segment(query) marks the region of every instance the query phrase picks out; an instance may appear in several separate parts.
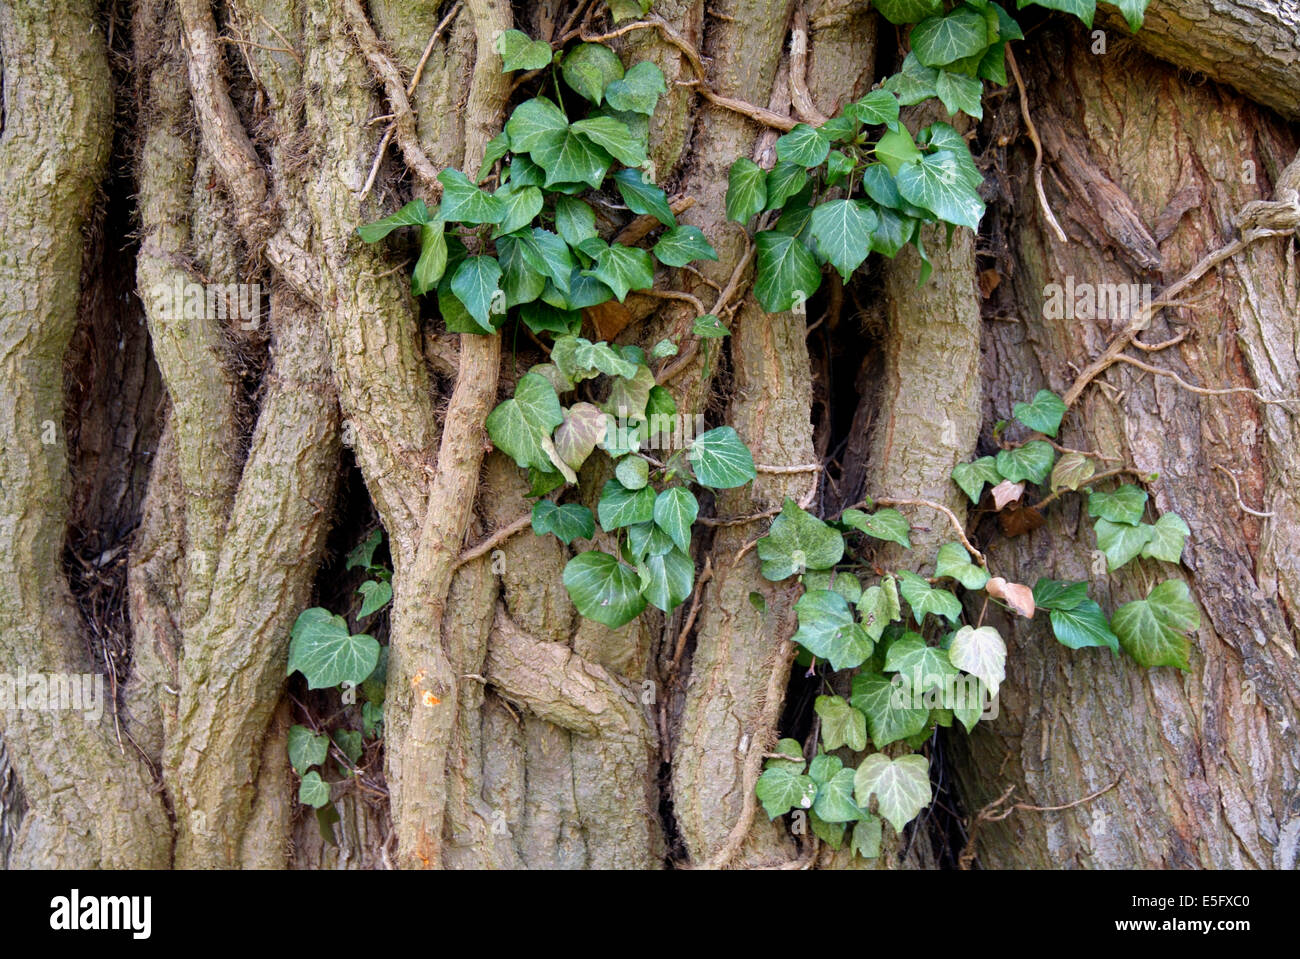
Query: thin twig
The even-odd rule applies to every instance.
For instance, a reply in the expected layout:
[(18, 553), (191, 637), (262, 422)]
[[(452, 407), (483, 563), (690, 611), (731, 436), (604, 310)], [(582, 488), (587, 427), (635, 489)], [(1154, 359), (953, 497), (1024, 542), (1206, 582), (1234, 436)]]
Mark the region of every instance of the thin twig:
[(1045, 217), (1061, 244), (1067, 244), (1069, 241), (1051, 209), (1046, 197), (1042, 181), (1043, 151), (1041, 142), (1029, 111), (1026, 89), (1013, 53), (1009, 43), (1005, 48), (1006, 61), (1012, 72), (1017, 85), (1022, 116), (1026, 124), (1027, 132), (1035, 150), (1034, 179), (1037, 196)]
[(1273, 511), (1258, 511), (1246, 506), (1242, 497), (1239, 483), (1237, 477), (1223, 465), (1215, 463), (1215, 468), (1226, 474), (1232, 482), (1238, 506), (1245, 512), (1250, 515), (1261, 518), (1271, 518), (1276, 515)]
[(507, 526), (501, 529), (478, 545), (462, 553), (453, 564), (452, 569), (457, 569), (467, 563), (490, 552), (501, 543), (527, 528), (531, 525), (531, 513), (520, 517)]

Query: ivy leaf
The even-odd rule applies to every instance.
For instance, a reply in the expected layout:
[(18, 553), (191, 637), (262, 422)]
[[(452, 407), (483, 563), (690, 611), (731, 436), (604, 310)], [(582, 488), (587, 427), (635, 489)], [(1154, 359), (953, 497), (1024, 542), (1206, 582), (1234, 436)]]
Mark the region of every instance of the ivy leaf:
[(391, 601), (393, 594), (391, 583), (380, 580), (369, 580), (362, 583), (357, 591), (364, 599), (358, 615), (358, 619), (364, 619), (381, 609)]
[(307, 678), (309, 689), (329, 688), (348, 682), (359, 684), (369, 676), (378, 662), (380, 645), (373, 637), (363, 634), (351, 635), (345, 619), (319, 607), (312, 607), (299, 614), (292, 628), (287, 675), (299, 670)]
[(1112, 0), (1126, 20), (1132, 32), (1136, 33), (1142, 26), (1146, 9), (1150, 0)]
[[(533, 333), (545, 332), (560, 335), (572, 333), (580, 329), (582, 317), (580, 312), (559, 310), (543, 302), (533, 302), (523, 304), (518, 316)], [(549, 367), (556, 375), (553, 385), (560, 382), (557, 369), (551, 364), (539, 364), (544, 368)], [(573, 384), (563, 384), (564, 389), (571, 389)], [(557, 393), (561, 390), (557, 385)]]
[(649, 556), (661, 556), (673, 550), (674, 544), (671, 538), (653, 523), (645, 522), (627, 527), (628, 534), (627, 547), (633, 558), (639, 561)]
[(512, 29), (503, 32), (496, 40), (495, 49), (501, 55), (503, 62), (503, 72), (522, 70), (530, 71), (544, 68), (551, 63), (552, 52), (549, 44), (540, 40), (534, 41), (521, 31)]
[(330, 785), (322, 780), (318, 772), (313, 770), (303, 776), (300, 785), (298, 796), (300, 803), (319, 809), (327, 805), (330, 800)]
[(857, 602), (857, 608), (868, 636), (874, 641), (878, 641), (887, 626), (901, 618), (901, 611), (896, 582), (893, 577), (886, 576), (879, 583), (865, 590)]
[(790, 763), (782, 762), (768, 766), (756, 782), (755, 793), (771, 820), (795, 808), (810, 809), (813, 805), (817, 792), (817, 785), (810, 777), (801, 773), (802, 762), (797, 767)]
[(667, 227), (675, 227), (677, 222), (663, 190), (652, 183), (647, 183), (641, 170), (625, 169), (613, 174), (616, 185), (627, 206), (635, 213), (652, 215)]
[(288, 754), (292, 767), (301, 777), (310, 767), (323, 764), (328, 756), (329, 736), (315, 734), (305, 726), (294, 724), (288, 733)]
[(850, 848), (852, 852), (866, 859), (874, 859), (880, 855), (883, 836), (883, 824), (880, 817), (867, 813), (861, 813), (861, 819), (854, 825)]
[(1166, 513), (1161, 515), (1152, 527), (1149, 541), (1142, 549), (1140, 556), (1175, 563), (1180, 561), (1186, 539), (1190, 534), (1190, 529), (1182, 518), (1177, 513)]
[(935, 82), (936, 94), (949, 115), (954, 115), (961, 111), (976, 119), (981, 119), (983, 115), (982, 106), (983, 85), (978, 79), (945, 70), (940, 70)]
[(1013, 408), (1013, 415), (1018, 421), (1030, 429), (1052, 437), (1056, 436), (1066, 409), (1064, 402), (1054, 393), (1046, 389), (1038, 391), (1033, 400), (1028, 403), (1016, 403)]
[(1032, 590), (1035, 607), (1053, 610), (1070, 610), (1079, 606), (1087, 597), (1087, 583), (1059, 581), (1048, 578), (1039, 578)]
[(608, 532), (623, 527), (652, 520), (656, 495), (652, 488), (646, 487), (636, 490), (628, 490), (617, 479), (609, 479), (603, 487), (598, 505), (598, 517), (602, 528)]
[(829, 137), (821, 130), (804, 123), (799, 123), (790, 131), (777, 139), (775, 146), (778, 159), (791, 163), (797, 163), (809, 169), (818, 166), (826, 160), (830, 147)]
[(1094, 525), (1098, 548), (1107, 556), (1108, 571), (1114, 571), (1139, 555), (1151, 540), (1155, 528), (1147, 524), (1132, 526), (1099, 518)]
[(606, 86), (604, 93), (608, 105), (616, 110), (640, 114), (652, 116), (659, 97), (667, 90), (664, 75), (657, 65), (649, 61), (643, 61), (629, 68), (622, 78), (613, 81)]
[(593, 268), (583, 273), (599, 280), (608, 286), (621, 303), (629, 291), (651, 288), (654, 281), (654, 265), (649, 253), (643, 250), (614, 243), (600, 253)]
[(593, 144), (566, 126), (564, 129), (544, 134), (531, 151), (531, 156), (546, 172), (545, 186), (549, 188), (562, 183), (584, 183), (593, 188), (599, 188), (612, 161), (610, 155), (602, 148)]
[[(544, 97), (538, 97), (524, 102), (515, 109), (506, 125), (506, 130), (512, 150), (516, 153), (531, 153), (546, 137), (566, 131), (569, 125), (564, 113), (553, 103)], [(512, 180), (516, 179), (512, 166)]]
[(600, 551), (588, 551), (579, 554), (569, 561), (563, 573), (563, 582), (575, 607), (582, 616), (614, 629), (621, 627), (639, 615), (647, 603), (640, 591), (638, 577), (635, 571), (619, 562), (614, 557)]
[(840, 274), (845, 284), (870, 252), (872, 233), (878, 225), (878, 219), (869, 205), (862, 200), (840, 199), (821, 203), (813, 210), (810, 222), (810, 234), (817, 242), (818, 250)]
[(1135, 526), (1141, 522), (1148, 496), (1145, 490), (1133, 484), (1122, 484), (1116, 490), (1109, 492), (1091, 491), (1088, 500), (1088, 511), (1090, 516), (1106, 520), (1113, 523)]
[(992, 695), (996, 695), (999, 687), (1005, 676), (1006, 646), (1002, 638), (995, 628), (986, 625), (977, 629), (970, 626), (963, 626), (955, 634), (948, 650), (949, 659), (953, 665), (980, 679)]
[(333, 732), (333, 740), (340, 750), (354, 766), (358, 763), (364, 751), (362, 734), (360, 730), (340, 729)]
[(813, 809), (815, 815), (823, 821), (829, 823), (855, 822), (861, 818), (862, 814), (853, 800), (855, 773), (853, 769), (840, 769), (825, 783), (820, 785)]
[(854, 668), (862, 664), (872, 653), (875, 645), (861, 626), (856, 623), (845, 598), (839, 593), (832, 590), (809, 590), (802, 595), (795, 605), (800, 625), (792, 640), (815, 655), (827, 660), (835, 670)]
[(458, 170), (448, 168), (439, 173), (437, 178), (444, 187), (441, 205), (441, 216), (445, 221), (469, 224), (497, 224), (505, 217), (506, 208), (502, 200), (480, 189)]
[(594, 535), (595, 527), (593, 515), (590, 509), (579, 504), (570, 503), (558, 505), (549, 500), (542, 499), (533, 506), (531, 524), (535, 534), (539, 536), (551, 533), (567, 545), (577, 538), (591, 539)]
[(357, 233), (364, 243), (374, 243), (384, 238), (395, 229), (406, 226), (430, 224), (433, 220), (423, 199), (416, 199), (406, 204), (397, 212), (374, 222), (357, 227)]
[(756, 478), (757, 474), (751, 452), (731, 426), (723, 426), (704, 432), (692, 441), (687, 457), (693, 473), (701, 485), (714, 489), (728, 489), (743, 485)]
[(349, 570), (355, 567), (370, 568), (373, 564), (373, 557), (375, 551), (382, 541), (382, 529), (376, 528), (347, 555), (345, 569)]
[(874, 538), (897, 543), (905, 548), (911, 549), (910, 536), (910, 524), (902, 514), (891, 508), (884, 508), (870, 515), (855, 509), (845, 510), (841, 516), (842, 522)]
[(899, 103), (897, 98), (890, 90), (878, 89), (871, 92), (852, 104), (852, 110), (857, 119), (863, 124), (868, 126), (885, 125), (893, 130), (899, 118)]
[(607, 46), (597, 43), (581, 43), (572, 49), (563, 59), (562, 74), (567, 85), (584, 98), (597, 105), (601, 104), (605, 88), (611, 83), (624, 78), (624, 69), (616, 54)]
[(951, 592), (933, 587), (923, 578), (909, 571), (904, 570), (899, 573), (900, 589), (903, 598), (911, 608), (914, 620), (920, 625), (926, 615), (931, 613), (942, 616), (955, 624), (960, 617), (962, 609), (960, 602)]
[(872, 795), (876, 798), (880, 814), (899, 832), (931, 801), (928, 759), (919, 755), (906, 755), (892, 760), (881, 752), (866, 757), (855, 773), (855, 798), (858, 805), (866, 810)]
[(536, 186), (520, 186), (508, 183), (496, 191), (493, 195), (504, 202), (505, 213), (493, 234), (494, 238), (514, 232), (528, 225), (541, 210), (543, 205), (543, 195)]
[(881, 87), (893, 93), (898, 97), (901, 106), (914, 105), (937, 95), (936, 87), (938, 72), (935, 68), (923, 65), (913, 52), (909, 52), (905, 58), (902, 67), (899, 72), (889, 77)]
[(940, 151), (904, 162), (895, 174), (898, 188), (904, 199), (928, 210), (944, 221), (977, 230), (984, 211), (984, 204), (977, 191), (967, 183), (960, 168), (956, 154), (947, 150)]
[(648, 463), (639, 456), (627, 456), (619, 460), (615, 469), (615, 477), (624, 488), (634, 491), (642, 489), (647, 486), (649, 468)]
[(1185, 633), (1200, 628), (1200, 615), (1185, 583), (1178, 580), (1169, 580), (1154, 587), (1145, 599), (1128, 603), (1118, 609), (1112, 618), (1111, 626), (1124, 649), (1142, 666), (1173, 666), (1190, 672), (1189, 643)]
[(563, 196), (556, 199), (555, 208), (556, 232), (570, 246), (577, 247), (585, 240), (598, 236), (595, 226), (595, 211), (586, 203), (578, 199)]
[(552, 431), (563, 423), (564, 416), (554, 388), (544, 377), (529, 373), (521, 377), (516, 387), (514, 397), (498, 405), (487, 417), (486, 428), (494, 445), (512, 458), (520, 468), (533, 468), (547, 472), (552, 471), (553, 465), (543, 441), (549, 441)]
[(715, 339), (729, 336), (730, 332), (714, 314), (705, 314), (696, 318), (692, 327), (692, 334), (702, 339)]
[(616, 119), (606, 116), (595, 116), (571, 124), (571, 129), (605, 150), (620, 162), (632, 167), (639, 167), (646, 163), (647, 159), (644, 148), (633, 135), (627, 125)]
[(506, 307), (535, 303), (546, 287), (546, 276), (533, 268), (525, 259), (523, 247), (527, 234), (511, 234), (497, 238), (496, 246), (498, 258), (502, 273), (500, 287), (504, 295)]
[(963, 545), (954, 542), (943, 545), (938, 551), (936, 569), (936, 576), (954, 578), (969, 590), (982, 589), (989, 579), (989, 572), (972, 562), (969, 554)]
[(1075, 15), (1090, 28), (1092, 27), (1096, 6), (1096, 0), (1018, 0), (1018, 9), (1022, 9), (1028, 6), (1034, 5)]
[(637, 365), (623, 358), (607, 342), (592, 342), (584, 338), (575, 336), (562, 336), (554, 342), (551, 353), (551, 360), (567, 378), (575, 383), (595, 376), (599, 373), (626, 378), (634, 378), (637, 373)]
[(763, 309), (770, 313), (783, 312), (805, 302), (820, 286), (821, 272), (814, 258), (805, 245), (793, 236), (775, 231), (765, 231), (757, 234), (755, 241), (757, 248), (757, 277), (754, 288), (756, 296)]
[(663, 264), (673, 267), (681, 267), (694, 260), (718, 260), (717, 253), (699, 228), (691, 225), (679, 225), (665, 232), (652, 248), (655, 255)]
[(653, 372), (646, 366), (637, 364), (633, 377), (615, 379), (604, 408), (607, 413), (625, 419), (644, 420), (649, 395), (655, 384)]
[(877, 10), (890, 22), (897, 25), (913, 24), (942, 12), (943, 6), (942, 0), (873, 0), (872, 7)]
[(579, 469), (606, 435), (608, 424), (606, 414), (590, 403), (579, 402), (564, 411), (564, 421), (554, 433), (554, 444), (558, 455), (573, 471)]
[(998, 471), (995, 459), (991, 456), (984, 456), (970, 463), (959, 464), (952, 469), (951, 477), (974, 504), (978, 504), (985, 484), (996, 485), (1003, 480), (1002, 474)]
[(808, 570), (831, 569), (842, 559), (844, 552), (844, 537), (834, 528), (800, 508), (792, 498), (786, 498), (781, 512), (774, 520), (768, 534), (757, 541), (757, 554), (762, 561), (762, 575), (770, 581), (779, 581)]
[(981, 12), (968, 5), (962, 5), (947, 15), (930, 17), (918, 23), (911, 33), (910, 38), (912, 51), (920, 62), (926, 66), (939, 67), (970, 57), (981, 55), (989, 44), (988, 33), (985, 18)]
[(443, 222), (439, 220), (420, 226), (421, 252), (413, 271), (411, 284), (413, 296), (421, 296), (436, 288), (446, 269), (448, 258), (448, 249)]
[(762, 211), (767, 206), (767, 174), (751, 160), (746, 157), (741, 157), (734, 161), (729, 170), (729, 182), (726, 197), (726, 211), (727, 219), (744, 225), (754, 214)]
[(1055, 637), (1065, 646), (1072, 649), (1099, 646), (1110, 648), (1115, 654), (1119, 653), (1119, 639), (1112, 631), (1103, 610), (1095, 601), (1086, 598), (1071, 609), (1052, 608), (1049, 615)]
[(866, 716), (872, 744), (879, 750), (892, 743), (915, 735), (925, 728), (929, 715), (929, 709), (906, 706), (911, 699), (906, 677), (899, 675), (892, 681), (879, 674), (863, 672), (852, 679), (850, 703)]
[(927, 645), (922, 636), (909, 632), (889, 646), (884, 663), (884, 671), (902, 673), (907, 677), (909, 689), (923, 693), (933, 687), (946, 688), (948, 681), (959, 676), (957, 668), (951, 663), (947, 652), (940, 648)]
[(1050, 444), (1041, 440), (1033, 440), (1019, 447), (1001, 451), (996, 455), (995, 467), (1002, 477), (1015, 483), (1027, 480), (1040, 485), (1046, 480), (1050, 473), (1055, 457), (1055, 452)]
[(549, 279), (563, 292), (570, 289), (572, 275), (575, 265), (567, 245), (558, 235), (539, 227), (535, 227), (528, 233), (519, 237), (519, 251), (524, 260), (531, 268)]
[(1049, 484), (1052, 493), (1062, 489), (1078, 490), (1080, 486), (1095, 474), (1095, 465), (1089, 457), (1077, 452), (1071, 452), (1063, 455), (1057, 463), (1052, 472)]
[(896, 178), (904, 164), (921, 158), (921, 154), (908, 130), (900, 125), (899, 129), (887, 132), (880, 137), (874, 149), (876, 157), (890, 174)]
[(659, 493), (655, 501), (653, 513), (653, 520), (656, 526), (663, 530), (684, 553), (690, 550), (691, 530), (698, 516), (699, 508), (697, 498), (683, 487), (674, 487)]
[(807, 184), (807, 170), (799, 164), (779, 160), (766, 175), (766, 209), (776, 209), (782, 206), (786, 200), (798, 193)]
[(495, 304), (494, 299), (499, 292), (502, 273), (501, 265), (494, 257), (486, 256), (467, 257), (458, 267), (451, 281), (451, 290), (463, 304), (477, 323), (488, 333), (493, 332), (492, 315), (496, 312), (504, 312), (493, 308), (504, 304)]
[(665, 612), (670, 612), (682, 603), (690, 594), (694, 584), (695, 569), (693, 560), (680, 550), (674, 548), (660, 555), (652, 555), (645, 558), (641, 567), (641, 592), (652, 605)]

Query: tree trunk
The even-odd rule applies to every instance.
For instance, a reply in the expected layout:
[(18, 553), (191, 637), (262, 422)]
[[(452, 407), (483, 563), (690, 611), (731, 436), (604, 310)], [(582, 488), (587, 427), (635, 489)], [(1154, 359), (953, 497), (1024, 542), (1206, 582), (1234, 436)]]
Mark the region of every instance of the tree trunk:
[[(794, 661), (796, 583), (765, 580), (753, 545), (787, 497), (828, 518), (868, 496), (938, 503), (908, 508), (916, 551), (881, 548), (879, 562), (920, 570), (959, 522), (1007, 580), (1090, 579), (1105, 609), (1147, 595), (1155, 561), (1098, 577), (1093, 537), (1077, 499), (1055, 503), (1038, 528), (1013, 536), (949, 480), (954, 465), (997, 450), (995, 424), (1041, 387), (1071, 403), (1059, 441), (1157, 474), (1151, 498), (1192, 528), (1179, 571), (1202, 613), (1188, 673), (1056, 644), (1045, 621), (971, 609), (1009, 640), (998, 718), (939, 732), (926, 749), (941, 801), (900, 836), (887, 826), (878, 867), (1295, 867), (1300, 850), (1300, 674), (1293, 609), (1300, 596), (1300, 424), (1300, 301), (1295, 238), (1278, 235), (1242, 245), (1160, 313), (1143, 339), (1168, 346), (1080, 378), (1124, 329), (1104, 321), (1049, 318), (1044, 287), (1068, 278), (1168, 288), (1233, 237), (1239, 210), (1272, 194), (1300, 145), (1296, 12), (1288, 3), (1154, 0), (1137, 35), (1103, 14), (1104, 37), (1048, 14), (1016, 49), (1023, 86), (986, 88), (983, 119), (967, 130), (989, 205), (979, 231), (925, 232), (934, 273), (922, 284), (915, 253), (873, 259), (846, 284), (831, 275), (802, 311), (766, 313), (753, 295), (754, 242), (726, 213), (728, 170), (737, 156), (770, 168), (781, 131), (831, 116), (900, 65), (905, 35), (865, 4), (846, 0), (657, 0), (646, 20), (614, 23), (604, 3), (463, 0), (0, 0), (0, 355), (11, 391), (0, 407), (0, 673), (102, 675), (108, 701), (95, 723), (74, 712), (0, 708), (0, 865), (321, 868), (850, 868), (864, 863), (764, 815), (754, 784), (777, 738), (807, 736), (819, 687)], [(579, 617), (561, 581), (573, 549), (524, 525), (532, 505), (526, 474), (489, 442), (483, 421), (541, 353), (528, 338), (447, 333), (434, 296), (412, 297), (408, 241), (364, 244), (355, 229), (417, 198), (436, 203), (445, 167), (474, 173), (520, 92), (495, 43), (511, 27), (547, 41), (604, 34), (623, 62), (653, 60), (669, 85), (650, 123), (650, 158), (682, 221), (705, 232), (718, 260), (658, 272), (656, 293), (631, 293), (616, 342), (649, 348), (711, 310), (732, 330), (721, 348), (686, 350), (659, 375), (679, 405), (736, 428), (760, 466), (755, 483), (716, 494), (694, 541), (697, 593), (671, 614), (650, 609), (619, 630)], [(388, 648), (383, 736), (334, 776), (334, 824), (298, 801), (289, 730), (334, 715), (359, 730), (361, 708), (286, 676), (293, 623), (309, 605), (339, 613)], [(379, 526), (391, 561), (392, 607), (362, 622), (347, 554)], [(175, 309), (176, 289), (264, 289), (256, 316)], [(609, 470), (580, 471), (581, 499), (594, 507)], [(919, 106), (902, 115), (912, 129), (946, 115)], [(614, 204), (609, 232), (638, 225)]]

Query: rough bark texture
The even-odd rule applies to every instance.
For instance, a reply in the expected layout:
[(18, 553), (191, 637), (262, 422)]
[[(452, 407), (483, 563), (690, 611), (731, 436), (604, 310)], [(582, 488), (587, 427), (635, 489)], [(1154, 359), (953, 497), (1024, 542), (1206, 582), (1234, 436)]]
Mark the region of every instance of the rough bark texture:
[[(1168, 285), (1234, 234), (1237, 212), (1270, 197), (1298, 145), (1300, 20), (1292, 2), (1155, 0), (1135, 40), (1110, 19), (1104, 56), (1084, 29), (1050, 16), (1017, 49), (1044, 158), (1045, 194), (1070, 240), (1058, 241), (1034, 192), (1034, 162), (1015, 88), (991, 91), (970, 139), (988, 179), (982, 231), (924, 234), (935, 272), (923, 285), (914, 253), (872, 264), (846, 286), (830, 276), (804, 312), (766, 314), (752, 297), (753, 244), (724, 214), (728, 166), (742, 154), (770, 167), (779, 130), (828, 117), (897, 65), (896, 32), (863, 3), (846, 0), (661, 0), (644, 25), (616, 29), (600, 4), (512, 4), (504, 0), (108, 0), (0, 2), (0, 360), (11, 395), (0, 407), (0, 671), (103, 671), (111, 696), (100, 724), (68, 712), (0, 711), (0, 865), (363, 868), (851, 867), (865, 865), (767, 819), (753, 796), (764, 753), (780, 735), (807, 733), (815, 684), (792, 668), (795, 585), (764, 580), (753, 547), (773, 511), (788, 497), (828, 518), (867, 496), (943, 504), (966, 526), (999, 576), (1098, 580), (1092, 595), (1111, 610), (1150, 587), (1154, 563), (1102, 577), (1078, 500), (1055, 502), (1039, 529), (1009, 537), (948, 480), (953, 465), (994, 449), (993, 424), (1041, 386), (1063, 393), (1124, 325), (1043, 318), (1044, 285), (1065, 280)], [(474, 170), (517, 93), (493, 42), (511, 26), (545, 39), (602, 34), (625, 60), (653, 59), (670, 83), (651, 124), (651, 158), (682, 219), (706, 232), (719, 259), (656, 277), (676, 297), (629, 296), (630, 323), (615, 339), (645, 347), (689, 328), (700, 304), (733, 330), (709, 355), (689, 347), (661, 375), (681, 408), (736, 427), (762, 469), (754, 485), (716, 495), (695, 546), (700, 602), (611, 630), (577, 616), (560, 579), (572, 548), (520, 525), (532, 505), (522, 471), (488, 444), (482, 421), (539, 354), (529, 341), (444, 333), (434, 304), (410, 296), (408, 242), (362, 243), (354, 230), (418, 195), (434, 205), (443, 167)], [(1293, 406), (1238, 393), (1207, 395), (1123, 362), (1081, 391), (1059, 439), (1160, 473), (1151, 496), (1193, 529), (1181, 569), (1204, 615), (1188, 675), (1055, 644), (1044, 622), (986, 613), (1011, 646), (999, 717), (967, 736), (946, 729), (928, 746), (944, 806), (886, 842), (875, 868), (932, 868), (956, 862), (955, 836), (982, 867), (1295, 867), (1300, 856), (1300, 686), (1293, 610), (1300, 599), (1300, 433)], [(313, 721), (321, 701), (284, 673), (294, 617), (313, 604), (354, 614), (353, 582), (339, 559), (379, 522), (393, 566), (394, 606), (370, 628), (389, 645), (385, 738), (336, 789), (337, 824), (324, 830), (298, 801), (285, 747), (290, 725)], [(1226, 259), (1142, 336), (1180, 342), (1139, 358), (1203, 387), (1287, 400), (1300, 390), (1300, 286), (1294, 240), (1273, 237)], [(254, 322), (169, 309), (168, 289), (189, 284), (254, 283), (268, 308)], [(953, 535), (947, 514), (912, 501), (914, 553), (881, 545), (872, 558), (921, 570)], [(1072, 808), (977, 820), (1009, 785), (1020, 803)], [(610, 471), (594, 462), (579, 472), (581, 498), (593, 507)], [(908, 111), (912, 129), (941, 116)], [(612, 207), (607, 233), (631, 219)]]

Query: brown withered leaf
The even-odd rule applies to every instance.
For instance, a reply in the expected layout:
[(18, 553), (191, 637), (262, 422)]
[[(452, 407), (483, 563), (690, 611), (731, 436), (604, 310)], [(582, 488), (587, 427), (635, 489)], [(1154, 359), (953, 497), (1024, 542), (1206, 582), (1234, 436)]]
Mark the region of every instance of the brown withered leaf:
[(632, 314), (625, 305), (615, 300), (611, 300), (600, 304), (583, 309), (584, 319), (592, 328), (595, 340), (613, 341), (632, 320)]
[(1025, 487), (1024, 482), (1014, 483), (1009, 480), (1004, 480), (990, 489), (994, 500), (995, 510), (1000, 511), (1010, 503), (1018, 502), (1023, 494)]
[(1003, 600), (1021, 615), (1027, 618), (1032, 618), (1036, 609), (1032, 589), (1022, 584), (1011, 583), (1001, 577), (991, 577), (985, 585), (985, 589), (991, 597)]
[(1005, 510), (997, 514), (1000, 527), (1005, 535), (1009, 537), (1019, 536), (1037, 529), (1043, 525), (1045, 521), (1040, 511), (1033, 507), (1024, 507), (1017, 503), (1010, 506)]
[(982, 298), (987, 299), (997, 287), (1000, 282), (1000, 276), (995, 269), (985, 269), (978, 274), (978, 285)]

